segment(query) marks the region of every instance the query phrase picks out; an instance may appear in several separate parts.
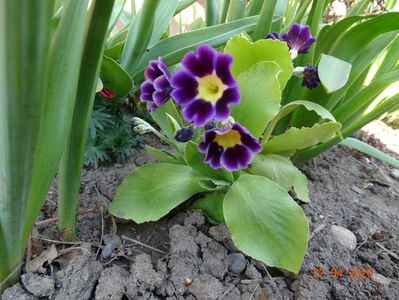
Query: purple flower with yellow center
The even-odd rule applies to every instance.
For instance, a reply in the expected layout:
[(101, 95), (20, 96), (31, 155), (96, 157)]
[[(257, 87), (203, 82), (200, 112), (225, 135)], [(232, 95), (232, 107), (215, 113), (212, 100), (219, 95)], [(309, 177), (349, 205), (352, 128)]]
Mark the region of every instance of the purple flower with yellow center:
[(209, 164), (212, 168), (217, 169), (223, 167), (231, 171), (235, 171), (241, 169), (245, 169), (252, 162), (254, 154), (260, 152), (262, 148), (258, 140), (245, 128), (238, 123), (234, 123), (234, 125), (223, 128), (216, 128), (206, 131), (205, 132), (203, 141), (199, 145), (199, 151), (205, 153), (206, 153), (205, 159), (205, 163)]
[(151, 60), (148, 65), (148, 68), (146, 69), (144, 74), (146, 79), (140, 86), (141, 95), (140, 96), (140, 100), (144, 102), (148, 102), (152, 103), (149, 109), (151, 112), (155, 110), (166, 102), (170, 97), (171, 88), (170, 83), (170, 79), (171, 75), (169, 71), (161, 57), (157, 60)]
[(290, 49), (293, 57), (294, 58), (298, 55), (296, 54), (308, 53), (311, 45), (316, 41), (316, 38), (312, 36), (309, 25), (303, 26), (299, 24), (295, 23), (291, 26), (288, 32), (281, 34), (281, 40), (285, 41)]
[(197, 53), (191, 52), (187, 53), (182, 61), (183, 68), (172, 76), (171, 83), (173, 90), (171, 94), (176, 103), (183, 107), (182, 112), (185, 119), (190, 122), (194, 122), (195, 125), (201, 127), (213, 119), (220, 121), (226, 119), (230, 114), (229, 104), (238, 104), (240, 100), (240, 96), (237, 83), (231, 72), (230, 67), (233, 61), (233, 57), (228, 54), (220, 53), (208, 45), (200, 45), (197, 49)]

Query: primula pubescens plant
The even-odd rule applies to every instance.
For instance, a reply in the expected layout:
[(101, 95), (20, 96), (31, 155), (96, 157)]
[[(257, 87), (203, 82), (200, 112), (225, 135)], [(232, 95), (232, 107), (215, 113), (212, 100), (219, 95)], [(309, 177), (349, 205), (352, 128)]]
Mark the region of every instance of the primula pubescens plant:
[[(297, 149), (290, 146), (299, 138), (303, 139), (302, 145), (312, 145), (337, 133), (341, 127), (329, 112), (317, 104), (305, 101), (295, 101), (280, 107), (282, 91), (293, 74), (302, 77), (304, 87), (312, 88), (320, 83), (315, 66), (293, 68), (292, 59), (299, 54), (306, 53), (314, 40), (308, 28), (295, 24), (280, 40), (263, 39), (253, 43), (246, 34), (233, 36), (227, 43), (222, 54), (206, 44), (199, 45), (195, 52), (188, 52), (181, 61), (181, 68), (172, 74), (162, 58), (150, 62), (145, 72), (145, 80), (141, 87), (141, 100), (147, 103), (152, 116), (162, 130), (162, 134), (140, 118), (134, 118), (136, 129), (139, 133), (151, 132), (171, 146), (171, 150), (164, 150), (147, 147), (148, 152), (158, 159), (159, 163), (149, 163), (134, 170), (124, 181), (110, 207), (110, 211), (117, 217), (134, 220), (139, 223), (157, 220), (188, 199), (194, 199), (193, 208), (200, 208), (215, 222), (226, 224), (237, 247), (247, 254), (272, 266), (281, 267), (294, 272), (298, 272), (307, 247), (308, 235), (308, 223), (302, 209), (292, 198), (288, 192), (293, 189), (297, 198), (305, 202), (309, 201), (306, 178), (291, 162), (289, 157)], [(272, 136), (273, 130), (278, 121), (299, 107), (303, 107), (318, 114), (321, 118), (321, 122), (308, 129), (306, 136), (296, 136), (298, 128), (291, 128), (280, 135)]]

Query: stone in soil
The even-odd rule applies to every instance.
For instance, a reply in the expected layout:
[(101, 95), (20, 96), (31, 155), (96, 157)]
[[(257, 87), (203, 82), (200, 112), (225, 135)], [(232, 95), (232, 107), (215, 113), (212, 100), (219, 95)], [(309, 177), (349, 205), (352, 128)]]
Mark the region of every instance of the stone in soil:
[(22, 300), (38, 300), (39, 298), (32, 295), (25, 291), (22, 286), (18, 283), (10, 287), (4, 291), (0, 298), (0, 299), (5, 300), (17, 300), (15, 299)]
[(129, 273), (125, 270), (119, 266), (115, 265), (111, 267), (104, 269), (101, 274), (96, 288), (95, 295), (95, 299), (98, 300), (108, 299), (111, 300), (118, 300), (122, 299), (122, 298), (125, 293), (125, 288), (127, 280)]
[(350, 231), (350, 230), (340, 226), (332, 225), (331, 228), (331, 232), (336, 240), (344, 247), (349, 249), (350, 250), (355, 250), (357, 245), (357, 239), (353, 232)]
[(82, 255), (74, 258), (64, 270), (59, 271), (56, 275), (57, 285), (60, 287), (56, 293), (54, 298), (55, 300), (74, 299), (85, 300), (90, 299), (96, 284), (99, 278), (103, 268), (100, 262), (93, 260), (89, 257)]
[(229, 255), (229, 267), (228, 267), (230, 271), (236, 274), (240, 274), (241, 273), (245, 270), (246, 266), (247, 265), (245, 256), (241, 253), (237, 252), (239, 253), (233, 253)]
[(33, 295), (39, 297), (50, 297), (55, 291), (55, 282), (54, 278), (47, 276), (42, 276), (37, 274), (31, 273), (26, 273), (21, 276), (21, 280), (26, 290), (32, 294)]

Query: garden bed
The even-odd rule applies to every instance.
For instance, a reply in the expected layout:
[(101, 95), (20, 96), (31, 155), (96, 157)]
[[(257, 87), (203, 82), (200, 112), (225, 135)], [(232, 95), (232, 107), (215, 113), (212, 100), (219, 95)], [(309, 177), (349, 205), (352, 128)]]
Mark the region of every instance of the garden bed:
[[(378, 161), (342, 147), (336, 147), (309, 162), (303, 169), (309, 180), (311, 203), (302, 205), (310, 224), (310, 242), (300, 273), (296, 275), (273, 268), (267, 268), (261, 263), (239, 255), (224, 225), (211, 225), (200, 212), (186, 213), (187, 204), (182, 205), (160, 221), (141, 225), (114, 219), (109, 215), (106, 208), (124, 177), (137, 166), (154, 160), (143, 150), (138, 148), (136, 155), (123, 164), (116, 164), (84, 171), (81, 186), (80, 208), (81, 214), (78, 224), (78, 243), (70, 245), (59, 241), (55, 222), (50, 219), (55, 217), (56, 189), (52, 189), (32, 237), (28, 254), (34, 263), (36, 257), (53, 245), (57, 246), (51, 264), (45, 263), (33, 273), (24, 273), (21, 282), (5, 291), (2, 299), (110, 299), (318, 299), (398, 299), (399, 291), (399, 180), (397, 172)], [(340, 227), (348, 229), (349, 233)]]

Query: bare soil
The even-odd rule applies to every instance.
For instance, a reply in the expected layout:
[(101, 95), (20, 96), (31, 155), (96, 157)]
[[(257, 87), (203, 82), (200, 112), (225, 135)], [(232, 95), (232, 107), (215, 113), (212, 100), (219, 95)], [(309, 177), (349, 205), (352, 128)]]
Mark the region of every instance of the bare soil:
[[(296, 275), (279, 269), (266, 267), (260, 262), (239, 255), (225, 226), (210, 224), (200, 212), (187, 212), (188, 204), (181, 206), (160, 221), (139, 225), (126, 221), (116, 220), (108, 214), (107, 207), (124, 177), (137, 166), (154, 160), (142, 150), (138, 148), (136, 155), (123, 164), (116, 164), (84, 171), (81, 188), (80, 210), (84, 213), (79, 218), (77, 243), (69, 244), (59, 241), (56, 225), (52, 220), (56, 215), (56, 187), (52, 189), (33, 233), (28, 254), (33, 260), (52, 245), (57, 247), (57, 257), (34, 272), (25, 272), (20, 282), (4, 292), (1, 299), (224, 299), (399, 299), (399, 179), (393, 169), (378, 161), (342, 147), (336, 147), (308, 163), (303, 169), (309, 180), (309, 186), (312, 203), (302, 206), (309, 220), (311, 234), (307, 253), (300, 272)], [(331, 225), (338, 225), (353, 232), (357, 240), (355, 249), (346, 247), (344, 237), (338, 238), (331, 232)]]

